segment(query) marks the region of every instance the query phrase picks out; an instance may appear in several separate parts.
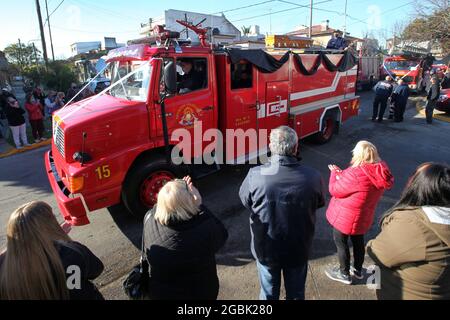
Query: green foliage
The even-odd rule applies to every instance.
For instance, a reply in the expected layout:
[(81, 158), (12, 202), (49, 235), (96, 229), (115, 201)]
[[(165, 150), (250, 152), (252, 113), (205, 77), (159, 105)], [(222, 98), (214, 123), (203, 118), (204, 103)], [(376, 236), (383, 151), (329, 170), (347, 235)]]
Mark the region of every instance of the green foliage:
[(415, 41), (423, 41), (436, 40), (441, 46), (445, 54), (450, 54), (450, 7), (436, 8), (432, 13), (420, 16), (415, 19), (407, 26), (403, 32), (402, 37), (406, 39), (412, 39)]
[(40, 58), (40, 51), (31, 45), (27, 45), (18, 43), (7, 46), (4, 50), (7, 60), (18, 68), (20, 72), (23, 72), (25, 68), (37, 63)]
[(241, 30), (244, 36), (248, 36), (249, 33), (250, 35), (251, 30), (251, 26), (245, 27), (247, 26), (243, 26), (242, 25)]
[(74, 68), (71, 63), (63, 60), (58, 61), (49, 62), (47, 71), (43, 65), (35, 65), (25, 69), (24, 76), (32, 80), (35, 85), (39, 85), (52, 90), (66, 92), (72, 82), (77, 82), (76, 74)]

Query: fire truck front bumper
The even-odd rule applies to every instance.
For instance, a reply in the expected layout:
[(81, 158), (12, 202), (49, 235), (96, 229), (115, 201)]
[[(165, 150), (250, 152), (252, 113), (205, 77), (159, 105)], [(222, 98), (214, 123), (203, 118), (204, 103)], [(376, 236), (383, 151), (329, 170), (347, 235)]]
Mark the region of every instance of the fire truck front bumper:
[(58, 174), (55, 165), (51, 150), (45, 154), (45, 163), (47, 175), (49, 181), (52, 189), (57, 201), (61, 214), (66, 222), (71, 224), (73, 226), (80, 226), (85, 225), (90, 223), (87, 217), (87, 212), (85, 208), (81, 197), (74, 197), (67, 189)]

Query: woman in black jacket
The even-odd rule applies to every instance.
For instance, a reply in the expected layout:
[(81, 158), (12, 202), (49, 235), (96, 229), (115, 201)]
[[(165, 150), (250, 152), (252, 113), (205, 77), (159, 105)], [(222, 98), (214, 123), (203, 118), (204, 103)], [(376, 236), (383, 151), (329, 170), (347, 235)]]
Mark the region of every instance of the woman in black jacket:
[(30, 146), (27, 139), (25, 117), (24, 119), (25, 110), (20, 107), (18, 102), (12, 95), (7, 98), (7, 105), (5, 111), (6, 117), (8, 121), (8, 124), (12, 131), (13, 139), (17, 149), (22, 149), (20, 139), (23, 143), (23, 147)]
[(104, 299), (91, 281), (96, 278), (102, 273), (104, 267), (101, 261), (86, 247), (79, 243), (72, 241), (57, 221), (50, 206), (43, 202), (31, 202), (20, 207), (11, 215), (7, 227), (7, 248), (0, 256), (0, 300), (87, 300)]
[(167, 183), (159, 192), (157, 204), (145, 217), (143, 234), (145, 252), (150, 268), (150, 299), (169, 300), (173, 299), (180, 300), (212, 300), (217, 299), (219, 288), (219, 280), (217, 274), (215, 254), (224, 244), (228, 236), (227, 232), (223, 224), (206, 208), (201, 204), (202, 200), (198, 191), (192, 184), (190, 177), (179, 179)]

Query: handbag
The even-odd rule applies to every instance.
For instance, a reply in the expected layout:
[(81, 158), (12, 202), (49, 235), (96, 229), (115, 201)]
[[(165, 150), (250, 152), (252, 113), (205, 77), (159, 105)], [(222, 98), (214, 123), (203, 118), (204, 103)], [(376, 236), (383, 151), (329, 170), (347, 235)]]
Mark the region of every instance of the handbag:
[(140, 300), (147, 299), (149, 295), (150, 267), (146, 255), (145, 251), (144, 244), (145, 225), (150, 215), (149, 213), (145, 220), (142, 234), (141, 255), (139, 264), (135, 266), (124, 281), (123, 284), (123, 288), (126, 294), (130, 299), (135, 300)]

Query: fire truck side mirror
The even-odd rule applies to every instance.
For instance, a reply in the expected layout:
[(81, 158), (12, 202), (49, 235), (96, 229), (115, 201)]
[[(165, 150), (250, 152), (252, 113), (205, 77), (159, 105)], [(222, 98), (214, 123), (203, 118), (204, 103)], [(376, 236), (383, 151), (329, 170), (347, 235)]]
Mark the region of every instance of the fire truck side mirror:
[(164, 68), (164, 81), (166, 90), (166, 94), (176, 94), (177, 90), (176, 66), (173, 61), (169, 61), (165, 67)]

